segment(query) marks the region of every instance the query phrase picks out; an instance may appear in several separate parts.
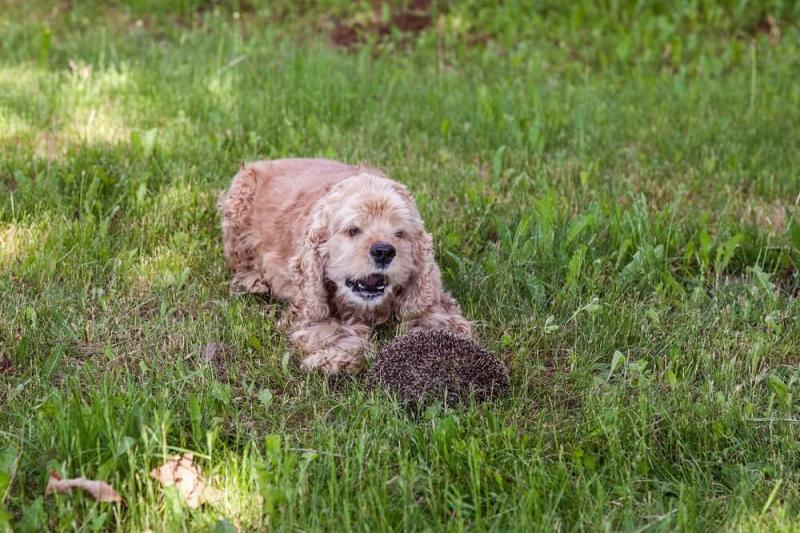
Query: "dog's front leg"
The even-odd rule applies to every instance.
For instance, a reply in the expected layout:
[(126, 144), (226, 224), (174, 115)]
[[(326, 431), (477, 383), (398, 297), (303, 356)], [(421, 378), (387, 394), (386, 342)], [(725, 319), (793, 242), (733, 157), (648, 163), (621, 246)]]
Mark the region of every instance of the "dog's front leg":
[(302, 358), (301, 367), (307, 370), (320, 369), (330, 375), (341, 373), (354, 373), (364, 367), (366, 351), (370, 349), (369, 336), (369, 327), (365, 324), (345, 324), (335, 320), (325, 320), (319, 322), (298, 325), (293, 330), (290, 337)]

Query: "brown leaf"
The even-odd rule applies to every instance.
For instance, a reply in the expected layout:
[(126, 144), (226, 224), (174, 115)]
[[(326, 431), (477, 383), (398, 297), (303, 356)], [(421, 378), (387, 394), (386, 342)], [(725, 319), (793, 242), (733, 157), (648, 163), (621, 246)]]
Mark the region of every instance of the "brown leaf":
[(210, 343), (202, 347), (201, 352), (204, 360), (209, 363), (213, 363), (217, 358), (218, 354), (221, 350), (221, 346), (215, 342), (210, 342)]
[(166, 487), (175, 485), (189, 507), (196, 508), (206, 501), (213, 503), (221, 497), (218, 490), (206, 486), (202, 479), (202, 472), (199, 466), (193, 461), (193, 454), (187, 453), (182, 456), (176, 456), (171, 458), (160, 467), (152, 470), (149, 475)]
[(88, 492), (93, 496), (95, 500), (103, 502), (124, 502), (123, 498), (114, 490), (112, 486), (103, 481), (91, 480), (84, 477), (71, 479), (63, 479), (55, 472), (51, 472), (45, 492), (45, 495), (49, 495), (55, 492), (71, 492), (73, 488), (78, 488)]
[(201, 355), (203, 359), (212, 369), (218, 380), (226, 382), (228, 375), (227, 375), (226, 360), (229, 354), (229, 347), (225, 345), (215, 342), (211, 342), (201, 347)]

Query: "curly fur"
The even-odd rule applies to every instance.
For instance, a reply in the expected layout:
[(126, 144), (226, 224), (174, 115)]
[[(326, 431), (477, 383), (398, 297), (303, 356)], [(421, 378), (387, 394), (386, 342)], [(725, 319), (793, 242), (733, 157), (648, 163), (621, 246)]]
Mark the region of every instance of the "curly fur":
[[(374, 169), (322, 159), (285, 159), (252, 163), (242, 168), (220, 200), (225, 258), (233, 274), (231, 285), (234, 292), (266, 293), (289, 303), (290, 338), (302, 359), (301, 366), (307, 369), (320, 368), (330, 374), (362, 368), (365, 354), (370, 351), (369, 328), (396, 318), (409, 330), (445, 328), (462, 335), (471, 335), (471, 324), (462, 317), (457, 301), (443, 289), (440, 273), (434, 259), (433, 240), (425, 229), (415, 202), (406, 188)], [(360, 279), (375, 273), (385, 275), (387, 286), (382, 295), (369, 300), (360, 297), (348, 287), (349, 280)], [(377, 242), (390, 243), (397, 249), (397, 255), (387, 268), (377, 268), (369, 254), (370, 245)]]

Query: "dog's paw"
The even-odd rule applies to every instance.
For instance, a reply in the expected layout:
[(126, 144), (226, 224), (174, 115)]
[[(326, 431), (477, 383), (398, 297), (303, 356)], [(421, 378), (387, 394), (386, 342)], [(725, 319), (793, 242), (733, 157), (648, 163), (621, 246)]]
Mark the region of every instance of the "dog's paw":
[(365, 363), (365, 359), (362, 354), (349, 352), (345, 351), (340, 348), (332, 347), (328, 347), (305, 357), (301, 363), (301, 367), (307, 371), (320, 370), (329, 375), (335, 375), (344, 373), (351, 374), (356, 373), (363, 369)]
[(229, 284), (230, 293), (235, 296), (240, 296), (246, 294), (253, 294), (269, 296), (271, 292), (270, 284), (254, 271), (236, 272)]

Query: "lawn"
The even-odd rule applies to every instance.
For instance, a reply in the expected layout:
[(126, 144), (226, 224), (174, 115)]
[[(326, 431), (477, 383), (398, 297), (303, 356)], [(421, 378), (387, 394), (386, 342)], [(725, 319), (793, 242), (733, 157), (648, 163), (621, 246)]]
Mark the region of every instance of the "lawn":
[[(105, 3), (0, 0), (0, 531), (83, 530), (355, 530), (799, 530), (800, 511), (800, 7), (795, 2), (730, 0), (525, 2), (397, 2), (374, 9), (372, 2), (143, 0)], [(493, 403), (449, 411), (437, 405), (414, 417), (383, 393), (368, 392), (360, 376), (332, 379), (299, 371), (278, 323), (284, 307), (278, 302), (229, 294), (215, 201), (242, 161), (293, 156), (322, 156), (377, 165), (411, 188), (433, 237), (445, 281), (475, 324), (479, 339), (510, 368), (511, 395)], [(169, 456), (190, 451), (220, 496), (194, 510), (148, 475)], [(126, 503), (97, 503), (85, 493), (44, 495), (49, 473), (108, 481)], [(379, 345), (396, 333), (390, 326), (375, 333)]]

